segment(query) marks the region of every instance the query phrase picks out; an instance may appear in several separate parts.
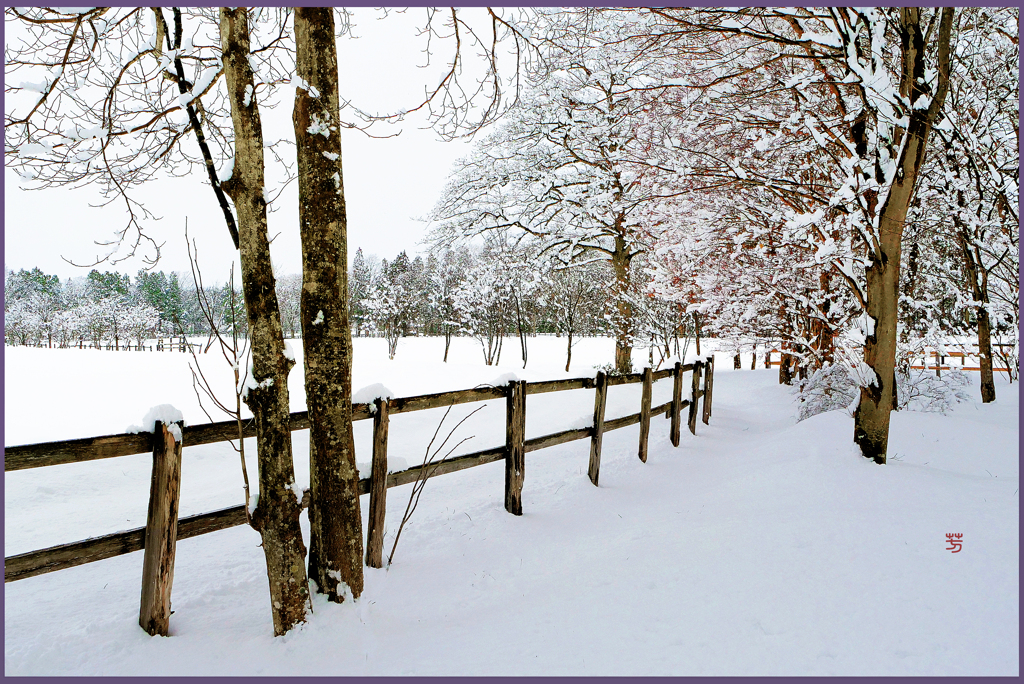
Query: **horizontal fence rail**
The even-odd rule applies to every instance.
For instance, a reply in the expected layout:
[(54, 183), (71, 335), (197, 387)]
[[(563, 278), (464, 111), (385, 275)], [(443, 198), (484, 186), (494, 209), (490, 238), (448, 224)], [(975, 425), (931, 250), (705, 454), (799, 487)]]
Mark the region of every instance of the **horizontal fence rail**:
[[(80, 462), (114, 457), (150, 453), (152, 449), (152, 433), (128, 433), (43, 443), (5, 447), (4, 472)], [(430, 409), (505, 397), (505, 388), (489, 386), (388, 400), (389, 414), (393, 414)], [(182, 428), (182, 442), (186, 447), (238, 439), (238, 423), (232, 420), (189, 426)], [(527, 383), (527, 395), (577, 389), (594, 389), (594, 378), (571, 379)], [(302, 411), (290, 413), (290, 427), (292, 431), (309, 429), (308, 412)], [(372, 419), (368, 404), (354, 404), (352, 406), (352, 421)], [(642, 374), (636, 374), (609, 377), (609, 385), (631, 384), (642, 381)], [(243, 435), (248, 438), (257, 436), (253, 419), (245, 419), (243, 423)], [(668, 369), (653, 373), (655, 380), (671, 377), (673, 370)], [(694, 364), (681, 365), (682, 372), (691, 372)]]
[[(952, 351), (942, 354), (936, 351), (931, 351), (923, 355), (915, 355), (911, 357), (910, 369), (915, 370), (948, 371), (952, 370), (969, 371), (981, 371), (980, 365), (966, 365), (968, 360), (977, 361), (977, 353)], [(781, 357), (784, 351), (777, 349), (771, 349), (766, 352), (769, 367), (778, 367), (782, 364)], [(992, 372), (1011, 372), (1009, 367), (997, 367), (994, 362), (999, 361), (1007, 362), (1007, 359), (1002, 352), (995, 352), (993, 362)], [(992, 348), (1012, 348), (1014, 345), (992, 343)], [(947, 359), (960, 359), (960, 364), (947, 363)], [(776, 354), (780, 356), (779, 361), (772, 357)]]
[[(533, 382), (514, 381), (507, 386), (488, 386), (387, 400), (388, 414), (418, 411), (511, 396), (510, 387), (520, 384), (527, 395), (581, 389), (596, 389), (600, 378), (604, 377), (605, 386), (645, 383), (645, 392), (652, 381), (675, 378), (674, 399), (649, 409), (647, 419), (693, 406), (704, 396), (704, 423), (708, 423), (713, 363), (698, 361), (650, 373), (651, 381), (645, 381), (644, 373), (610, 376)], [(6, 557), (5, 562), (5, 583), (122, 555), (145, 549), (146, 527), (128, 530)], [(154, 452), (154, 434), (121, 434), (10, 447), (5, 448), (5, 472)], [(509, 450), (507, 445), (472, 452), (386, 474), (383, 490), (415, 482), (424, 477), (446, 474), (506, 459)], [(185, 539), (246, 524), (245, 505), (239, 505), (177, 519), (176, 539)], [(229, 441), (238, 438), (238, 424), (234, 420), (182, 427), (182, 447)], [(578, 440), (595, 439), (595, 427), (591, 425), (521, 440), (522, 452), (527, 453)], [(642, 412), (602, 421), (600, 433), (641, 423), (645, 416)], [(294, 431), (310, 428), (307, 411), (291, 413), (290, 429)], [(694, 373), (693, 389), (688, 399), (677, 400), (684, 372)], [(369, 404), (353, 404), (353, 421), (373, 418)], [(359, 495), (372, 494), (373, 477), (363, 477), (358, 482)], [(243, 436), (250, 437), (257, 435), (252, 419), (243, 422)], [(703, 390), (697, 389), (701, 367), (706, 369)], [(303, 509), (309, 505), (308, 489), (301, 500)], [(646, 455), (646, 435), (642, 434), (642, 452)], [(691, 417), (690, 428), (695, 435), (694, 422)], [(673, 433), (673, 444), (678, 445), (678, 437)], [(674, 432), (679, 418), (673, 420)]]

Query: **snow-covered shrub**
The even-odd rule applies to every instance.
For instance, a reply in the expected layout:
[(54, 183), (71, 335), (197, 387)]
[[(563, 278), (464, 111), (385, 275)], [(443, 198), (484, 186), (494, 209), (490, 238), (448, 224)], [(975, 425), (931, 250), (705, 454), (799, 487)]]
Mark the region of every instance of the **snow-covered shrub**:
[(926, 412), (935, 412), (944, 413), (961, 401), (968, 401), (972, 397), (964, 390), (972, 383), (968, 373), (958, 370), (945, 371), (940, 378), (927, 371), (910, 370), (908, 374), (897, 372), (898, 408)]
[(618, 376), (623, 374), (616, 368), (615, 363), (607, 363), (599, 365), (594, 365), (593, 367), (595, 372), (604, 372), (608, 376)]
[[(960, 402), (969, 400), (970, 396), (964, 389), (972, 382), (966, 373), (956, 370), (947, 371), (937, 378), (932, 372), (911, 370), (907, 372), (896, 371), (896, 410), (944, 413)], [(828, 411), (846, 409), (851, 415), (856, 407), (860, 389), (844, 364), (834, 364), (822, 368), (812, 374), (802, 385), (798, 392), (800, 402), (798, 420), (803, 420)]]
[(859, 387), (843, 364), (832, 364), (818, 369), (803, 383), (799, 391), (799, 409), (798, 420), (804, 420), (815, 415), (829, 411), (843, 409), (852, 410), (859, 395)]

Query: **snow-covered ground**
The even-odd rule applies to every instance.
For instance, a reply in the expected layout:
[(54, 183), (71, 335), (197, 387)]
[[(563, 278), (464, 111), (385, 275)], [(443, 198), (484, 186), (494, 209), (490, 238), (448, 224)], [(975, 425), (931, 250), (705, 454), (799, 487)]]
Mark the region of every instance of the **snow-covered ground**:
[[(354, 603), (337, 606), (318, 601), (308, 623), (283, 638), (273, 639), (264, 563), (257, 532), (240, 527), (178, 542), (170, 638), (149, 637), (137, 626), (142, 552), (5, 584), (5, 675), (370, 674), (471, 675), (1015, 675), (1019, 674), (1018, 387), (998, 379), (996, 404), (963, 403), (948, 414), (894, 413), (889, 465), (879, 467), (859, 457), (852, 445), (852, 418), (834, 411), (797, 423), (794, 398), (771, 371), (732, 371), (731, 357), (718, 357), (712, 422), (671, 447), (666, 419), (654, 419), (648, 463), (637, 460), (637, 426), (605, 434), (600, 488), (587, 480), (588, 441), (584, 440), (527, 454), (522, 518), (503, 511), (503, 464), (495, 463), (430, 480), (388, 571), (367, 569), (365, 594)], [(123, 432), (156, 404), (174, 404), (191, 424), (207, 421), (197, 405), (185, 354), (7, 348), (5, 352), (5, 445)], [(145, 524), (151, 457), (140, 455), (5, 474), (5, 556)], [(380, 382), (397, 397), (469, 387), (512, 373), (529, 380), (588, 375), (613, 356), (611, 340), (584, 340), (574, 349), (572, 372), (564, 374), (564, 340), (535, 338), (523, 371), (516, 340), (507, 340), (500, 367), (486, 367), (474, 342), (455, 340), (448, 365), (441, 363), (442, 340), (402, 339), (395, 362), (387, 361), (385, 340), (357, 338), (354, 389)], [(243, 502), (238, 455), (225, 444), (184, 449), (181, 515), (191, 515)], [(528, 397), (527, 438), (589, 422), (592, 389)], [(389, 447), (397, 468), (419, 461), (442, 412), (429, 411), (392, 416)], [(493, 400), (456, 434), (475, 437), (462, 448), (475, 451), (503, 443), (504, 404)], [(610, 388), (608, 419), (639, 410), (639, 385)], [(388, 490), (386, 554), (409, 494), (406, 486)], [(293, 437), (298, 483), (308, 482), (308, 436), (298, 431)], [(230, 393), (230, 368), (211, 354), (203, 369)], [(358, 460), (369, 460), (370, 420), (356, 423)], [(292, 410), (303, 409), (301, 364), (291, 376)], [(962, 552), (947, 551), (946, 533), (963, 533)], [(668, 400), (670, 381), (655, 386), (654, 404)], [(456, 406), (449, 422), (476, 407)]]

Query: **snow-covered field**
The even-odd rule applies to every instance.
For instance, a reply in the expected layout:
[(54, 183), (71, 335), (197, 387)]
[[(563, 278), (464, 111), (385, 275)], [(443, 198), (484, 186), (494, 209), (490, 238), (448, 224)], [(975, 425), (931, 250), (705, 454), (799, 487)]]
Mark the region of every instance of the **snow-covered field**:
[[(733, 371), (729, 356), (718, 357), (712, 422), (671, 447), (666, 419), (654, 419), (648, 463), (637, 460), (637, 426), (605, 435), (600, 488), (587, 480), (588, 441), (584, 440), (527, 454), (522, 518), (503, 511), (503, 464), (495, 463), (430, 480), (389, 570), (367, 569), (365, 594), (354, 603), (337, 606), (318, 601), (308, 623), (283, 638), (273, 639), (264, 563), (257, 532), (240, 527), (178, 542), (170, 638), (149, 637), (137, 626), (142, 552), (5, 584), (5, 675), (368, 674), (471, 675), (1019, 675), (1018, 387), (998, 379), (996, 404), (963, 403), (948, 414), (894, 413), (889, 465), (879, 467), (859, 457), (852, 446), (852, 418), (834, 411), (797, 423), (794, 398), (771, 371)], [(190, 424), (206, 422), (193, 393), (187, 355), (13, 348), (5, 348), (5, 445), (123, 432), (156, 404), (172, 403)], [(140, 455), (5, 474), (5, 556), (145, 524), (151, 457)], [(610, 339), (584, 340), (574, 349), (572, 372), (564, 374), (564, 340), (531, 339), (529, 366), (521, 370), (516, 340), (507, 340), (500, 368), (486, 367), (474, 342), (456, 339), (447, 365), (441, 339), (403, 339), (395, 362), (388, 361), (384, 339), (356, 339), (355, 389), (381, 382), (398, 397), (470, 387), (511, 372), (529, 380), (588, 375), (613, 356)], [(184, 449), (181, 516), (242, 503), (239, 458), (225, 443)], [(588, 423), (592, 411), (592, 389), (529, 397), (526, 438)], [(441, 415), (440, 410), (392, 416), (389, 449), (396, 468), (419, 461)], [(467, 451), (503, 444), (504, 402), (492, 401), (460, 430)], [(639, 410), (639, 385), (610, 388), (608, 419)], [(387, 553), (410, 491), (406, 486), (388, 490)], [(298, 483), (308, 482), (308, 436), (300, 431), (293, 436)], [(230, 393), (230, 369), (211, 354), (203, 369)], [(358, 460), (369, 461), (370, 420), (356, 423)], [(291, 376), (292, 410), (304, 409), (301, 363)], [(947, 551), (946, 533), (963, 533), (962, 552)], [(670, 380), (655, 384), (655, 405), (669, 399)], [(460, 418), (476, 406), (462, 405), (448, 418)]]

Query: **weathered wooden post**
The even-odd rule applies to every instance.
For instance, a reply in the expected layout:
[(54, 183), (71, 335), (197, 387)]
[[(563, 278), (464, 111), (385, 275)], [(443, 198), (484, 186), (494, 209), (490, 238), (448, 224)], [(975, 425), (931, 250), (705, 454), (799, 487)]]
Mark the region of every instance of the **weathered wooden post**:
[[(149, 505), (145, 535), (140, 617), (140, 626), (151, 635), (168, 636), (177, 528), (180, 487), (181, 452), (181, 422), (168, 426), (157, 420), (154, 431), (153, 462)], [(177, 440), (171, 428), (176, 426)]]
[(648, 366), (643, 370), (642, 391), (640, 418), (639, 459), (646, 464), (647, 457), (651, 415), (653, 375), (652, 369)]
[(387, 455), (387, 446), (389, 422), (389, 404), (387, 400), (378, 398), (374, 403), (372, 460), (368, 522), (368, 533), (365, 564), (378, 569), (383, 567), (382, 555), (386, 505)]
[(595, 387), (595, 401), (593, 427), (588, 475), (592, 483), (597, 487), (599, 478), (601, 451), (608, 384), (605, 372), (599, 371), (596, 376)]
[(509, 381), (506, 398), (507, 413), (506, 418), (505, 499), (505, 509), (515, 515), (522, 515), (522, 490), (524, 481), (525, 455), (526, 381)]
[(670, 411), (671, 422), (670, 431), (670, 440), (673, 446), (678, 447), (680, 442), (681, 403), (682, 404), (681, 394), (682, 390), (682, 364), (676, 361), (673, 374), (673, 386), (672, 403)]
[(700, 389), (701, 370), (704, 364), (703, 361), (695, 360), (692, 373), (692, 381), (691, 396), (689, 405), (688, 426), (691, 434), (696, 434), (697, 411), (697, 407)]
[(711, 416), (712, 406), (713, 379), (714, 371), (714, 356), (712, 356), (708, 365), (705, 371), (704, 385), (703, 408), (702, 422), (709, 425), (709, 420)]

